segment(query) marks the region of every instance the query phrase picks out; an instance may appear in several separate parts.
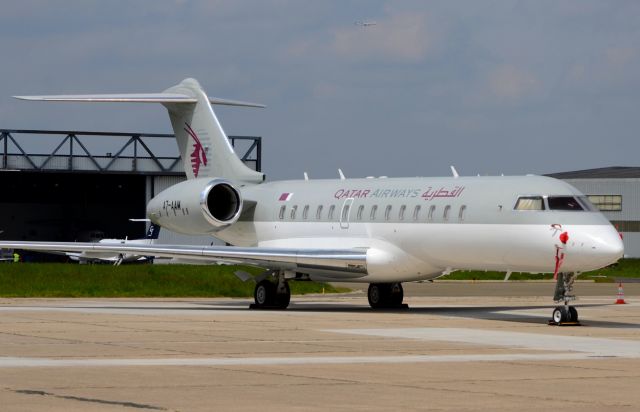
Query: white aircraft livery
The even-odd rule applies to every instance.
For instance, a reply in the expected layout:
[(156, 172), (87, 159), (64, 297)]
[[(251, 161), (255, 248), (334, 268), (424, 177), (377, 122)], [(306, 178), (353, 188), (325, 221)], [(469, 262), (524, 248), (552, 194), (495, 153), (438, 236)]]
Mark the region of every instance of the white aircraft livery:
[(577, 310), (571, 305), (573, 283), (579, 273), (610, 265), (623, 256), (623, 245), (619, 233), (582, 193), (563, 181), (539, 176), (460, 177), (454, 172), (454, 177), (331, 179), (265, 182), (264, 175), (245, 166), (235, 154), (212, 108), (212, 104), (257, 107), (262, 105), (208, 97), (195, 79), (187, 79), (162, 93), (142, 94), (32, 96), (19, 99), (51, 101), (161, 103), (168, 111), (188, 179), (161, 192), (148, 203), (147, 214), (153, 223), (173, 231), (193, 235), (212, 235), (233, 246), (199, 246), (140, 244), (112, 244), (4, 241), (0, 246), (6, 248), (76, 252), (110, 252), (182, 259), (192, 261), (241, 263), (266, 268), (264, 274), (256, 277), (255, 308), (286, 308), (290, 302), (289, 280), (345, 281), (369, 283), (368, 298), (372, 308), (399, 307), (403, 300), (402, 282), (433, 279), (457, 270), (482, 270), (557, 274), (555, 301), (565, 303), (555, 308), (553, 316), (556, 321), (577, 321)]

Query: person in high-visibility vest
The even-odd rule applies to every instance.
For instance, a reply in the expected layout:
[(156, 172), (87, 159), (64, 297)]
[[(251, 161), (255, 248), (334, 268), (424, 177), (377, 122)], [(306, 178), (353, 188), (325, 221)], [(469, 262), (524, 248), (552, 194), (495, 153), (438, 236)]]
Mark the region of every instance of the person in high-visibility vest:
[(20, 255), (16, 252), (14, 252), (13, 255), (13, 261), (14, 263), (18, 263), (20, 260)]

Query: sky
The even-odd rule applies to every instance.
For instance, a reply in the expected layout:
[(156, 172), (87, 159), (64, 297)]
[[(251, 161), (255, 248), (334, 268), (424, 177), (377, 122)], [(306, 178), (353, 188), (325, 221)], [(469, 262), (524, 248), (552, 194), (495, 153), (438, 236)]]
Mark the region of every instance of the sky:
[[(640, 1), (545, 0), (345, 1), (242, 0), (68, 1), (4, 1), (0, 21), (0, 128), (58, 129), (127, 132), (172, 132), (165, 110), (160, 105), (43, 103), (16, 101), (11, 95), (92, 93), (159, 92), (189, 77), (196, 77), (210, 96), (263, 103), (267, 109), (214, 108), (227, 134), (263, 136), (263, 170), (270, 180), (300, 178), (306, 170), (312, 178), (335, 178), (340, 167), (348, 177), (381, 176), (447, 176), (453, 164), (461, 175), (537, 174), (612, 166), (639, 166), (640, 138)], [(178, 153), (172, 141), (163, 141), (161, 150)], [(355, 21), (375, 21), (377, 25), (366, 27), (356, 25)], [(94, 145), (110, 150), (110, 142), (95, 141)], [(33, 152), (48, 145), (39, 141)]]

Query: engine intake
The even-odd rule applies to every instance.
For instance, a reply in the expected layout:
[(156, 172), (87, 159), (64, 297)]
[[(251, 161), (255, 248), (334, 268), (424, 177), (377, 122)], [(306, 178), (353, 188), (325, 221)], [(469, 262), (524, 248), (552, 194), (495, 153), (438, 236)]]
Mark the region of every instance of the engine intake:
[(239, 192), (231, 183), (217, 178), (209, 183), (202, 192), (201, 197), (201, 206), (206, 219), (213, 225), (217, 227), (224, 226), (235, 222), (239, 217), (242, 210), (242, 200)]
[(235, 223), (242, 213), (243, 203), (241, 192), (229, 181), (219, 178), (200, 178), (185, 181), (172, 186), (160, 193), (150, 201), (147, 207), (147, 214), (153, 222), (175, 232), (192, 235), (208, 235), (219, 231)]

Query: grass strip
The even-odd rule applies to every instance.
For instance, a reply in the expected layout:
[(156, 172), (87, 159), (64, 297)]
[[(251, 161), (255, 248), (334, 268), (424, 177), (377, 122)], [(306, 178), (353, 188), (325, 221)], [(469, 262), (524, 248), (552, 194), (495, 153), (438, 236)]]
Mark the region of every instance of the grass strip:
[[(122, 265), (117, 267), (109, 265), (86, 265), (55, 263), (2, 263), (0, 267), (0, 296), (5, 297), (248, 297), (253, 296), (255, 282), (241, 282), (233, 273), (239, 269), (254, 275), (261, 273), (263, 269), (240, 266), (214, 265)], [(326, 293), (344, 292), (348, 289), (334, 287), (328, 284), (313, 282), (290, 282), (291, 294)]]
[[(116, 267), (109, 265), (85, 265), (54, 263), (0, 263), (0, 296), (5, 297), (249, 297), (253, 295), (254, 282), (241, 282), (233, 273), (239, 269), (255, 275), (259, 274), (262, 269), (252, 267), (217, 265), (124, 265)], [(599, 270), (583, 273), (579, 279), (610, 283), (619, 278), (640, 278), (640, 259), (623, 259), (616, 264)], [(329, 284), (313, 282), (290, 282), (292, 294), (327, 293), (345, 292), (349, 289), (336, 287)], [(504, 280), (505, 272), (465, 271), (458, 271), (440, 279), (447, 280)], [(514, 273), (509, 277), (512, 281), (535, 280), (552, 280), (552, 274), (535, 275), (522, 273)]]
[[(583, 280), (593, 280), (596, 282), (613, 283), (616, 278), (640, 278), (640, 259), (622, 259), (616, 264), (598, 270), (582, 273), (578, 279)], [(457, 271), (439, 279), (448, 280), (503, 280), (505, 277), (505, 272), (483, 271)], [(535, 280), (552, 280), (553, 274), (539, 274), (517, 273), (513, 272), (509, 279), (514, 281)]]

